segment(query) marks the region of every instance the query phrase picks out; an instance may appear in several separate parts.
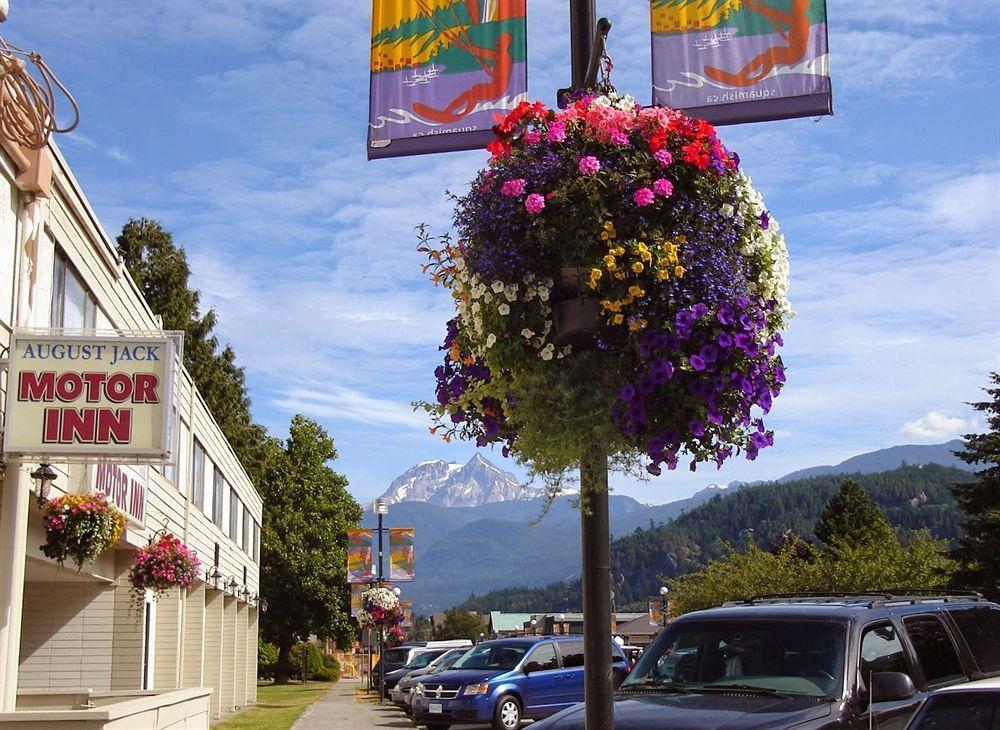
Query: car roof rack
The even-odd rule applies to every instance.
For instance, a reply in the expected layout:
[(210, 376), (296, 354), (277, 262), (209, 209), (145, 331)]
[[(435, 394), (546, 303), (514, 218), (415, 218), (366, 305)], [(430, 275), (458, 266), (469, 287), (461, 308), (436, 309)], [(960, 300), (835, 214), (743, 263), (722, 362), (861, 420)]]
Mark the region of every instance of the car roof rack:
[(925, 603), (975, 602), (986, 600), (980, 592), (966, 590), (915, 589), (890, 589), (882, 591), (817, 592), (805, 592), (782, 594), (768, 594), (758, 595), (739, 600), (724, 602), (723, 607), (791, 603), (824, 603), (859, 604), (871, 608), (882, 607), (890, 605), (911, 605)]

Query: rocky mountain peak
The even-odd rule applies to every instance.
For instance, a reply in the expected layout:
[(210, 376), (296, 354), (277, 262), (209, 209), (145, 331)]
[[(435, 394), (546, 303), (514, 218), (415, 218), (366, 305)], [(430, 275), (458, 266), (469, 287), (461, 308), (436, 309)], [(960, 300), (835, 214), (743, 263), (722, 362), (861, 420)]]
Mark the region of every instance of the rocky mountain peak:
[(483, 504), (515, 500), (537, 498), (543, 494), (542, 489), (523, 489), (514, 475), (501, 469), (477, 452), (465, 465), (436, 460), (422, 462), (411, 468), (393, 481), (383, 496), (390, 504), (407, 501), (421, 501), (445, 507), (474, 507)]

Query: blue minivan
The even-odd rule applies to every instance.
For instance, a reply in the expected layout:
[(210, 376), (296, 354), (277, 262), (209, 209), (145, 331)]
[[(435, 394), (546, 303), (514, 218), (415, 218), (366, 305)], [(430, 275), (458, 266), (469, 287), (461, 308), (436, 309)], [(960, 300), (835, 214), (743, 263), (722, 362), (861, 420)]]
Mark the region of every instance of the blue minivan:
[[(504, 639), (482, 642), (470, 650), (447, 671), (434, 675), (414, 688), (412, 704), (414, 722), (434, 730), (446, 730), (453, 723), (490, 725), (497, 730), (517, 730), (525, 719), (540, 719), (584, 700), (583, 636), (545, 636)], [(629, 673), (627, 659), (619, 647), (612, 645), (612, 666), (616, 685)]]

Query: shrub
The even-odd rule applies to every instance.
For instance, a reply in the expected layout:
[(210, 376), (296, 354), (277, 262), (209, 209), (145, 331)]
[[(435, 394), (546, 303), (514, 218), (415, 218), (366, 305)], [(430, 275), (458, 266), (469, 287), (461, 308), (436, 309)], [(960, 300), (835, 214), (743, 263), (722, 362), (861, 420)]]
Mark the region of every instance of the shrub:
[(258, 676), (261, 678), (273, 678), (279, 652), (277, 645), (265, 641), (259, 638), (258, 641)]

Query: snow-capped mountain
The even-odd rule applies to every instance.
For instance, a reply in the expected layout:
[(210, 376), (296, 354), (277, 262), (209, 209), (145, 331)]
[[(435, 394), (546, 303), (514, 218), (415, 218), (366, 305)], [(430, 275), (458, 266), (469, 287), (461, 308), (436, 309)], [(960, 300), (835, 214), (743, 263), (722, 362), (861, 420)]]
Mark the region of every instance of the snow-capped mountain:
[(523, 489), (515, 476), (500, 469), (477, 453), (464, 465), (437, 460), (421, 462), (393, 481), (387, 491), (382, 495), (390, 504), (407, 501), (421, 501), (445, 507), (473, 507), (488, 503), (537, 498), (543, 495), (543, 489)]

